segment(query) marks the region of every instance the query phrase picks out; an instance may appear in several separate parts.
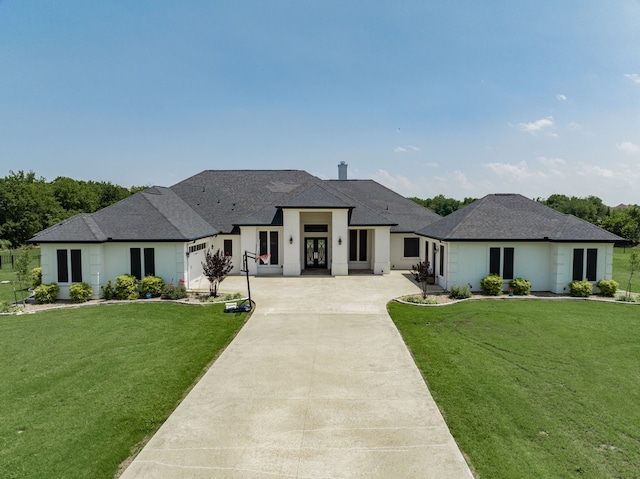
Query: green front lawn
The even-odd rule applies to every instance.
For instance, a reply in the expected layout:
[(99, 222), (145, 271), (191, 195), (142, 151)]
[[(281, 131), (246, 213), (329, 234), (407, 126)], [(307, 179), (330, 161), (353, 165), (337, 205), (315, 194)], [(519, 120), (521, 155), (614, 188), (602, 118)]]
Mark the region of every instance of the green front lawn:
[(1, 366), (0, 401), (0, 477), (9, 479), (112, 478), (120, 465), (141, 443), (158, 429), (183, 396), (244, 324), (246, 314), (224, 314), (222, 305), (194, 306), (160, 302), (117, 305), (105, 305), (41, 312), (36, 314), (0, 317), (0, 362)]
[(479, 477), (495, 479), (532, 478), (640, 478), (640, 306), (633, 304), (564, 300), (505, 299), (464, 302), (444, 307), (420, 307), (390, 302), (389, 310), (460, 447)]

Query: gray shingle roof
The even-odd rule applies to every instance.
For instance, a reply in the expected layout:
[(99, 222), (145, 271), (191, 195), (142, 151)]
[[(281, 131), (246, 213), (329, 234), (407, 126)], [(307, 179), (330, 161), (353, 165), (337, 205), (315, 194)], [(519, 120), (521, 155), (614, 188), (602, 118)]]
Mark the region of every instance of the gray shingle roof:
[(198, 215), (169, 188), (153, 187), (125, 199), (90, 215), (86, 214), (77, 215), (38, 233), (31, 241), (39, 243), (52, 242), (93, 242), (116, 241), (185, 241), (210, 236), (219, 232)]
[(222, 233), (235, 233), (241, 225), (282, 225), (282, 208), (349, 208), (349, 224), (353, 226), (390, 226), (393, 232), (413, 232), (441, 217), (371, 180), (322, 180), (302, 170), (206, 170), (169, 188), (153, 187), (90, 215), (77, 215), (37, 234), (31, 241), (37, 242), (168, 241), (185, 241)]
[(613, 242), (623, 240), (620, 237), (574, 216), (563, 214), (518, 194), (493, 194), (484, 197), (419, 230), (418, 234), (446, 241), (495, 240), (534, 241), (542, 240), (553, 241), (574, 241)]

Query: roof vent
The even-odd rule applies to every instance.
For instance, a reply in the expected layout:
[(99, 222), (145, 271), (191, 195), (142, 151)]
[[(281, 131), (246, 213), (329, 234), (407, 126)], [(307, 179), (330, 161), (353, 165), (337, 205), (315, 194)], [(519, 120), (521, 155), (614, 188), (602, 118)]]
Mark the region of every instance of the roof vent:
[(346, 161), (341, 161), (339, 165), (338, 166), (338, 179), (341, 180), (347, 180), (347, 171), (348, 165), (344, 162)]

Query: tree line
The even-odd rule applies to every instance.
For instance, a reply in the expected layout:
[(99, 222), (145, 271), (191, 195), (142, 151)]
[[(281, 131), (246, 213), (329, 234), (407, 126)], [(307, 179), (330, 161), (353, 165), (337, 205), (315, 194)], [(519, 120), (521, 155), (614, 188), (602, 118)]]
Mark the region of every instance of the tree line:
[(49, 182), (44, 177), (37, 177), (34, 171), (25, 172), (21, 170), (17, 172), (12, 171), (0, 180), (0, 249), (18, 248), (38, 232), (78, 213), (91, 213), (110, 205), (146, 188), (137, 186), (127, 188), (107, 182), (83, 181), (60, 176)]
[[(619, 207), (612, 208), (604, 204), (600, 198), (595, 196), (579, 197), (554, 194), (546, 198), (535, 198), (536, 201), (565, 214), (571, 214), (598, 226), (633, 243), (638, 243), (640, 239), (640, 205), (623, 205)], [(414, 197), (410, 199), (442, 216), (445, 216), (474, 201), (474, 198), (466, 198), (462, 201), (446, 197), (441, 194), (430, 198), (422, 199)]]

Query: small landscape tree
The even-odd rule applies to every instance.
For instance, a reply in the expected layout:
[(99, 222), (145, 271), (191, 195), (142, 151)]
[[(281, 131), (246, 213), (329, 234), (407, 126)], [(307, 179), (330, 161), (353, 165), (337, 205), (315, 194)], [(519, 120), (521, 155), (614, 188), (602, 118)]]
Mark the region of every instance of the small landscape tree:
[(422, 298), (426, 299), (428, 291), (427, 292), (429, 281), (431, 280), (433, 273), (430, 267), (429, 261), (425, 261), (412, 266), (412, 270), (411, 272), (416, 282), (420, 285), (422, 292)]
[(23, 282), (29, 279), (29, 266), (31, 261), (30, 250), (32, 248), (27, 248), (19, 255), (15, 261), (15, 270), (17, 277), (19, 283), (22, 289), (24, 287)]
[(204, 274), (208, 279), (210, 283), (210, 296), (217, 297), (218, 288), (219, 284), (223, 281), (232, 269), (231, 257), (227, 256), (218, 249), (214, 255), (207, 249), (205, 253), (205, 261), (201, 262)]
[(630, 254), (628, 264), (629, 262), (629, 268), (630, 272), (627, 290), (626, 294), (627, 300), (630, 296), (630, 293), (633, 274), (640, 269), (640, 254), (637, 249), (633, 249)]

